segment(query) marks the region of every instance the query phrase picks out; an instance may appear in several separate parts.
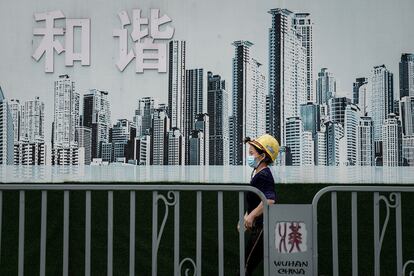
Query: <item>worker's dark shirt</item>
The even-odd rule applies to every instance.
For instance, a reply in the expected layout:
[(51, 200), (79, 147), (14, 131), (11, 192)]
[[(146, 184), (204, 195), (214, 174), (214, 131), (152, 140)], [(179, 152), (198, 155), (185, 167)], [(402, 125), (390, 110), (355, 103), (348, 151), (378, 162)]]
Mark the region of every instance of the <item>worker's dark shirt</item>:
[[(274, 187), (275, 186), (274, 179), (270, 170), (270, 168), (266, 167), (254, 175), (250, 183), (250, 185), (260, 190), (264, 194), (266, 198), (276, 201), (276, 195)], [(254, 193), (248, 192), (246, 196), (247, 209), (248, 213), (252, 212), (261, 202), (260, 198)], [(258, 226), (263, 224), (263, 215), (257, 217), (254, 224)]]

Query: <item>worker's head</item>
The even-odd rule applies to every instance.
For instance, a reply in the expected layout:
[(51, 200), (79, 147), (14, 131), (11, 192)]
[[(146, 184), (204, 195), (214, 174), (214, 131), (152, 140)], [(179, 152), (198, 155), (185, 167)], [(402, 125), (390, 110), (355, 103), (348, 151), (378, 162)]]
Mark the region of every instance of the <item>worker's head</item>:
[(248, 151), (249, 155), (247, 161), (250, 167), (257, 168), (263, 161), (267, 165), (272, 164), (276, 159), (279, 152), (279, 144), (277, 140), (272, 136), (268, 134), (264, 134), (256, 139), (252, 140), (248, 137), (245, 138), (244, 142), (249, 144), (249, 148)]

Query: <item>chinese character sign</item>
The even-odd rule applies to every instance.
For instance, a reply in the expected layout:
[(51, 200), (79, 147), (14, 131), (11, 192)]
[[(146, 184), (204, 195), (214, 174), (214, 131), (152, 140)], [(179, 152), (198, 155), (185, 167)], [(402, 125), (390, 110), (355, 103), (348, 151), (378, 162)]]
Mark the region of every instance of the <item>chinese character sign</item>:
[(269, 207), (269, 241), (270, 275), (280, 276), (285, 275), (313, 275), (312, 226), (312, 204), (274, 204)]
[[(42, 36), (42, 40), (34, 52), (32, 56), (37, 62), (45, 55), (45, 72), (49, 73), (53, 73), (54, 69), (54, 52), (56, 51), (58, 55), (65, 51), (65, 66), (73, 66), (73, 61), (81, 61), (82, 66), (90, 66), (90, 19), (66, 19), (65, 24), (66, 28), (59, 28), (55, 27), (55, 21), (65, 19), (65, 16), (62, 11), (58, 10), (54, 11), (41, 13), (36, 13), (34, 16), (36, 22), (45, 22), (44, 28), (36, 28), (32, 31), (34, 36)], [(74, 28), (78, 26), (81, 30), (81, 49), (79, 53), (74, 53)], [(65, 40), (65, 48), (56, 38), (56, 36), (64, 36)]]
[(167, 25), (163, 30), (159, 30), (161, 26), (172, 21), (166, 14), (160, 17), (160, 13), (158, 9), (151, 9), (150, 18), (150, 25), (148, 18), (141, 17), (141, 9), (134, 9), (132, 12), (132, 31), (130, 35), (135, 47), (132, 49), (128, 49), (128, 31), (125, 27), (131, 24), (130, 17), (126, 11), (121, 11), (118, 15), (122, 28), (113, 30), (113, 36), (119, 38), (119, 59), (116, 65), (121, 72), (125, 69), (130, 62), (135, 58), (136, 66), (136, 73), (142, 73), (146, 69), (157, 69), (158, 72), (165, 73), (167, 68), (167, 50), (166, 43), (157, 42), (160, 40), (167, 40), (172, 38), (174, 33), (174, 28)]
[(288, 253), (307, 252), (307, 237), (306, 224), (302, 222), (277, 222), (275, 230), (275, 247), (279, 253)]
[[(132, 21), (126, 11), (122, 11), (118, 13), (122, 28), (113, 30), (113, 37), (117, 37), (119, 41), (119, 56), (115, 66), (122, 72), (135, 57), (136, 64), (135, 68), (137, 73), (142, 73), (147, 69), (154, 69), (161, 73), (167, 72), (167, 44), (162, 40), (167, 40), (172, 39), (175, 29), (167, 24), (173, 20), (166, 14), (160, 16), (160, 9), (150, 9), (150, 18), (142, 17), (140, 9), (132, 9)], [(34, 28), (33, 33), (34, 36), (42, 36), (41, 40), (32, 56), (38, 62), (44, 55), (45, 65), (45, 72), (50, 73), (54, 73), (54, 57), (55, 51), (58, 55), (65, 51), (65, 66), (73, 66), (75, 61), (80, 61), (82, 66), (90, 66), (90, 19), (67, 19), (61, 10), (47, 12), (34, 14), (35, 21), (40, 25), (42, 21), (44, 25), (42, 28)], [(81, 47), (80, 52), (75, 52), (74, 47), (74, 31), (76, 27), (81, 29), (80, 43)], [(59, 20), (65, 20), (65, 28), (56, 27), (55, 24)], [(133, 47), (129, 50), (128, 43), (129, 37), (133, 43)], [(64, 45), (56, 38), (63, 37), (65, 41)], [(132, 26), (132, 32), (128, 34), (127, 26)]]

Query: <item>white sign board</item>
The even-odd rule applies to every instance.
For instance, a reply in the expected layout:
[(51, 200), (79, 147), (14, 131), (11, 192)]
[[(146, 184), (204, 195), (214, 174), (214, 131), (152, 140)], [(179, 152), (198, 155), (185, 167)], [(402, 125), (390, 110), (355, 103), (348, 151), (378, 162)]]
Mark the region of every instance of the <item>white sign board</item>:
[(269, 255), (270, 275), (312, 275), (313, 264), (312, 261), (312, 205), (306, 205), (300, 204), (296, 205), (282, 204), (276, 204), (269, 207)]

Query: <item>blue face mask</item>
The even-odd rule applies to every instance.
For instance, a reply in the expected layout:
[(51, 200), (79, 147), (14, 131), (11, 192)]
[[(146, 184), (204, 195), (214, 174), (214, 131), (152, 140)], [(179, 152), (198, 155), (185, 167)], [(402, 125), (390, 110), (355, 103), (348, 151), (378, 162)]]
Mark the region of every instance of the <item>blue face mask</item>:
[(258, 162), (254, 156), (250, 155), (248, 156), (247, 157), (247, 164), (251, 167), (255, 169), (257, 168), (258, 164)]

